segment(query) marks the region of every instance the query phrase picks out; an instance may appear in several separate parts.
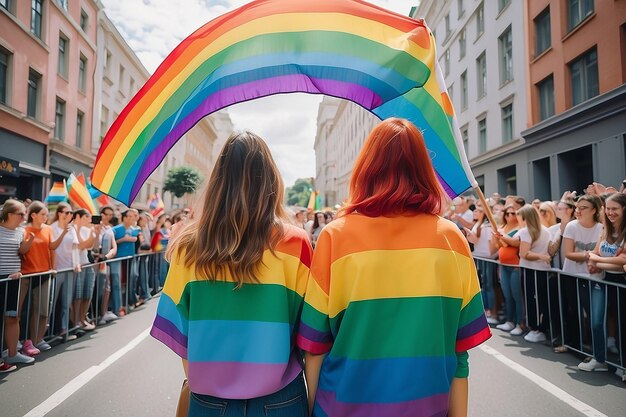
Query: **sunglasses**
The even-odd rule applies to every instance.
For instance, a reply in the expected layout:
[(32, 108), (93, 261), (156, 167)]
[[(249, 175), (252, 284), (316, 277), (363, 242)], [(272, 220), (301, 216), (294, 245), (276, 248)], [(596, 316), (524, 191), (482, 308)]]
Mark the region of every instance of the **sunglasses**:
[(514, 212), (507, 212), (506, 211), (505, 216), (514, 216), (517, 214)]

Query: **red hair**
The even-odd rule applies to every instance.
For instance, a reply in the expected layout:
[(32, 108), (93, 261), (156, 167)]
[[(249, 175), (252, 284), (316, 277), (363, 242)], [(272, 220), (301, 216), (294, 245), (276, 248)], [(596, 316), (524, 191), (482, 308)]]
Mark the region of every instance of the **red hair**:
[(350, 198), (344, 210), (345, 215), (356, 211), (370, 217), (394, 215), (410, 212), (417, 213), (439, 214), (446, 195), (437, 178), (421, 133), (408, 119), (390, 118), (383, 121), (372, 130), (356, 160), (350, 183)]

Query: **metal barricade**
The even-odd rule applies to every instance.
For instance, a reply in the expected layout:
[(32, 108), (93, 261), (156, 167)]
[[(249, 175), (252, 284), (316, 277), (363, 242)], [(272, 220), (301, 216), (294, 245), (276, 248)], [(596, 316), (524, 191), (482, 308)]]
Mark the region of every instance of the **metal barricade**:
[[(612, 274), (607, 272), (604, 279), (597, 279), (586, 275), (565, 273), (559, 269), (541, 270), (520, 267), (521, 285), (524, 301), (524, 316), (526, 324), (545, 332), (549, 342), (558, 343), (577, 353), (598, 358), (605, 358), (606, 363), (622, 370), (626, 369), (626, 284), (613, 279)], [(477, 267), (481, 272), (481, 281), (492, 279), (491, 284), (495, 283), (502, 264), (496, 260), (474, 256)], [(607, 340), (609, 336), (615, 338), (617, 351), (612, 352), (608, 349)], [(492, 271), (492, 277), (482, 276), (485, 271)], [(598, 339), (603, 334), (605, 339), (603, 343), (598, 343)], [(493, 268), (484, 268), (486, 263), (492, 264)], [(604, 352), (597, 352), (603, 346)], [(620, 273), (613, 276), (622, 276)]]
[[(19, 340), (32, 339), (34, 344), (43, 337), (46, 342), (65, 341), (73, 334), (82, 330), (77, 322), (70, 328), (72, 305), (77, 296), (75, 285), (80, 275), (71, 269), (24, 275), (18, 279), (0, 278), (0, 310), (3, 318), (0, 328), (0, 352), (6, 353), (7, 347), (5, 341), (5, 317), (7, 313), (7, 306), (16, 306), (19, 328)], [(108, 289), (111, 278), (110, 266), (117, 263), (126, 265), (126, 277), (131, 277), (119, 288), (122, 304), (126, 312), (131, 312), (137, 303), (133, 301), (136, 293), (146, 301), (162, 290), (162, 274), (167, 268), (163, 252), (151, 252), (82, 265), (81, 269), (85, 271), (90, 268), (94, 271), (95, 280), (92, 292), (86, 291), (90, 296), (88, 314), (95, 325), (108, 308), (102, 304), (104, 296)], [(132, 278), (137, 273), (136, 279)]]

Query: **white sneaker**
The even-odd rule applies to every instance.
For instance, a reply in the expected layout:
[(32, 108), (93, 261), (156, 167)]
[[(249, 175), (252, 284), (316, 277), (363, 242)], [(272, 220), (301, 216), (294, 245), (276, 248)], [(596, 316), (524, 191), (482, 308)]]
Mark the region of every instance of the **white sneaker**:
[(5, 358), (5, 362), (9, 364), (27, 364), (31, 363), (35, 361), (35, 358), (28, 356), (18, 352), (15, 356), (12, 357), (8, 356)]
[(118, 316), (112, 312), (111, 311), (107, 311), (102, 317), (101, 320), (103, 320), (106, 322), (112, 321), (118, 319)]
[(615, 375), (619, 378), (623, 380), (621, 381), (626, 381), (626, 374), (624, 370), (620, 368), (617, 368), (615, 372)]
[(544, 333), (536, 330), (528, 333), (524, 338), (527, 341), (533, 343), (543, 342), (546, 341), (546, 337)]
[(607, 349), (610, 353), (615, 354), (619, 354), (619, 351), (616, 345), (616, 342), (615, 337), (608, 337), (607, 340)]
[(608, 365), (605, 363), (601, 363), (592, 358), (589, 362), (582, 362), (578, 365), (578, 369), (589, 372), (596, 371), (608, 371)]
[(510, 331), (510, 335), (515, 336), (519, 336), (523, 334), (523, 330), (518, 324), (514, 329)]
[(496, 318), (492, 317), (487, 317), (487, 323), (492, 325), (495, 324), (499, 324), (499, 322)]
[(504, 331), (509, 332), (515, 328), (515, 324), (513, 322), (507, 321), (507, 322), (496, 326), (497, 329)]

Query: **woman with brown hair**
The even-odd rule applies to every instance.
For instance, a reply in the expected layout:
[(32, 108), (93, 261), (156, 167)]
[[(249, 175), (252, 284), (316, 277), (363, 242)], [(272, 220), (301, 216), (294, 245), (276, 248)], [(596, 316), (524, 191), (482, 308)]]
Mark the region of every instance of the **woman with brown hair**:
[(407, 120), (392, 118), (382, 122), (372, 130), (356, 160), (350, 183), (349, 201), (340, 215), (321, 231), (314, 254), (298, 345), (306, 352), (305, 365), (310, 407), (314, 416), (334, 417), (372, 415), (390, 417), (414, 415), (464, 417), (467, 413), (468, 350), (489, 338), (491, 334), (486, 321), (478, 278), (467, 242), (456, 224), (439, 216), (445, 195), (437, 179), (421, 132)]
[(168, 246), (167, 255), (171, 263), (151, 333), (181, 357), (187, 373), (191, 392), (189, 416), (201, 416), (209, 410), (229, 410), (229, 415), (263, 416), (266, 409), (280, 410), (285, 416), (307, 416), (306, 394), (299, 351), (295, 345), (296, 333), (309, 273), (311, 250), (308, 237), (304, 231), (283, 221), (283, 181), (265, 142), (252, 132), (234, 133), (226, 142), (207, 185), (203, 206)]

